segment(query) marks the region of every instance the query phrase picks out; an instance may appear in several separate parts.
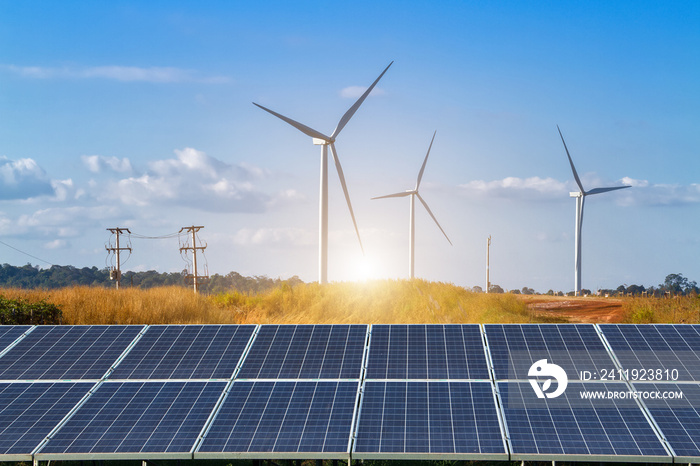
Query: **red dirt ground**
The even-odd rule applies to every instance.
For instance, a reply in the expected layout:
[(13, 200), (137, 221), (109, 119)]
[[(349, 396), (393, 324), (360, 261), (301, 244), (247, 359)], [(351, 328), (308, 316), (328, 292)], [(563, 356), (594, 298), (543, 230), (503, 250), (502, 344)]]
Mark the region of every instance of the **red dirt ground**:
[(623, 321), (623, 309), (621, 300), (613, 298), (585, 297), (561, 297), (539, 296), (520, 296), (528, 304), (528, 308), (538, 317), (546, 317), (564, 319), (572, 323), (619, 323)]

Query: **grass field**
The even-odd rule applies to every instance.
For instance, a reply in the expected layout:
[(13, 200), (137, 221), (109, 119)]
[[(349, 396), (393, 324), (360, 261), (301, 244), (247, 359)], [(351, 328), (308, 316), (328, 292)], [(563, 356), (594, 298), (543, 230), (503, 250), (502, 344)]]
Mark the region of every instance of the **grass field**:
[[(132, 288), (118, 290), (93, 287), (76, 287), (48, 290), (0, 289), (0, 294), (11, 299), (21, 298), (31, 302), (44, 301), (58, 305), (63, 313), (63, 323), (75, 325), (96, 324), (254, 324), (409, 323), (492, 323), (567, 322), (567, 319), (552, 313), (532, 312), (526, 297), (517, 295), (473, 293), (455, 285), (421, 280), (379, 280), (359, 283), (334, 283), (323, 286), (313, 283), (290, 286), (286, 283), (268, 292), (257, 294), (233, 292), (215, 295), (195, 295), (190, 288), (164, 287), (144, 290)], [(677, 322), (700, 323), (700, 299), (695, 296), (670, 299), (644, 298), (621, 298), (620, 321), (634, 323)]]

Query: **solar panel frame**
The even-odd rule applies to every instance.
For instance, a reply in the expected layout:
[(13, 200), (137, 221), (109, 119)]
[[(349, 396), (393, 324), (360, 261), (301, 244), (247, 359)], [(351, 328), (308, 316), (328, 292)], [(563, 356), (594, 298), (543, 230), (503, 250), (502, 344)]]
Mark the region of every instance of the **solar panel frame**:
[[(117, 363), (107, 377), (111, 380), (207, 380), (218, 379), (227, 380), (233, 377), (256, 329), (256, 325), (155, 325), (148, 327), (141, 337)], [(202, 366), (203, 361), (206, 365), (206, 371)]]
[(16, 344), (19, 339), (35, 328), (34, 326), (28, 325), (8, 325), (10, 326), (0, 325), (0, 358)]
[[(192, 453), (213, 410), (217, 407), (227, 383), (220, 381), (179, 381), (175, 382), (153, 381), (103, 381), (92, 394), (34, 454), (34, 459), (40, 461), (52, 460), (131, 459), (192, 459)], [(153, 448), (167, 444), (167, 448)], [(174, 434), (172, 426), (176, 427)]]
[[(678, 324), (597, 324), (623, 372), (657, 370), (668, 371), (678, 370), (679, 374), (678, 381), (689, 381), (700, 382), (700, 352), (694, 348), (700, 348), (700, 325)], [(631, 382), (635, 381), (630, 373)]]
[(32, 453), (44, 440), (50, 433), (71, 411), (83, 398), (95, 384), (88, 382), (6, 382), (0, 384), (0, 461), (33, 461)]
[[(615, 399), (615, 403), (623, 403), (624, 415), (620, 411), (619, 404), (613, 404), (611, 399), (585, 399), (579, 395), (581, 391), (628, 391), (630, 387), (626, 382), (592, 382), (570, 381), (566, 392), (557, 398), (538, 399), (527, 381), (500, 381), (495, 384), (505, 427), (511, 461), (529, 461), (644, 462), (671, 463), (674, 459), (642, 405), (635, 399)], [(645, 442), (658, 450), (644, 454), (590, 452), (591, 447), (604, 448), (605, 442), (598, 440), (601, 432), (605, 434), (608, 447), (616, 446), (620, 448), (621, 444), (609, 440), (610, 436), (625, 436), (627, 444)], [(589, 454), (578, 451), (566, 453), (561, 438), (574, 443), (573, 448), (588, 448)], [(572, 401), (581, 410), (592, 410), (596, 416), (586, 417), (573, 411)], [(514, 393), (514, 406), (525, 413), (516, 412), (514, 407), (509, 407), (510, 393)], [(521, 446), (529, 442), (537, 451), (528, 450)], [(561, 451), (543, 451), (548, 445)], [(528, 425), (517, 423), (518, 419), (526, 419)], [(559, 424), (557, 429), (554, 415), (558, 416)], [(627, 416), (626, 422), (620, 424), (623, 416)], [(630, 431), (636, 425), (642, 430)], [(533, 420), (541, 422), (533, 427)]]
[[(194, 459), (260, 458), (268, 459), (350, 459), (350, 447), (360, 381), (343, 380), (310, 380), (260, 379), (233, 381), (231, 387), (193, 454)], [(313, 448), (313, 440), (323, 440), (323, 448)], [(316, 411), (323, 416), (313, 416), (312, 411)], [(334, 440), (331, 446), (327, 447), (329, 439)], [(332, 401), (330, 395), (333, 390)]]
[(14, 345), (0, 359), (0, 380), (85, 380), (98, 381), (106, 375), (114, 364), (124, 353), (145, 326), (139, 325), (96, 325), (92, 326), (37, 326)]
[[(238, 380), (284, 379), (291, 380), (311, 379), (348, 380), (358, 380), (362, 373), (367, 336), (369, 325), (341, 325), (260, 325), (235, 377)], [(342, 345), (337, 343), (344, 339)], [(318, 351), (323, 347), (323, 352)]]
[(475, 324), (373, 324), (370, 330), (369, 348), (365, 364), (364, 378), (371, 380), (491, 380), (488, 360), (483, 341), (483, 336), (480, 326)]
[(494, 380), (528, 380), (528, 370), (536, 362), (545, 358), (549, 364), (556, 364), (564, 369), (569, 380), (581, 380), (581, 371), (588, 371), (594, 374), (602, 369), (614, 371), (618, 368), (613, 357), (593, 324), (484, 324), (485, 337), (488, 355), (493, 369)]
[[(352, 459), (397, 460), (478, 460), (509, 461), (509, 452), (492, 382), (488, 381), (384, 380), (364, 380), (355, 427)], [(387, 391), (404, 393), (403, 403), (387, 396)], [(490, 438), (490, 444), (481, 444), (481, 436)], [(492, 431), (481, 431), (485, 426)], [(471, 451), (476, 447), (481, 451)]]

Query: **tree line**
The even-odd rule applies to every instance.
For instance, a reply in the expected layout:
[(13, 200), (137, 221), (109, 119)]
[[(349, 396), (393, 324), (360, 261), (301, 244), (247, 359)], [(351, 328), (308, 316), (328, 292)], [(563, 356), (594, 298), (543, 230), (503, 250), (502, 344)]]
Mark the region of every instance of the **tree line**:
[[(597, 291), (597, 295), (602, 296), (647, 296), (662, 297), (670, 295), (675, 296), (699, 296), (700, 290), (696, 281), (692, 281), (680, 274), (668, 274), (663, 282), (657, 286), (652, 286), (646, 287), (642, 285), (621, 285), (614, 289), (601, 289)], [(508, 291), (508, 293), (515, 294), (523, 294), (527, 295), (538, 294), (534, 289), (524, 286), (521, 290), (515, 289)], [(574, 291), (565, 292), (550, 290), (543, 294), (554, 296), (574, 296)], [(498, 285), (492, 284), (489, 289), (489, 293), (507, 293), (504, 289)], [(581, 289), (581, 295), (589, 295), (596, 294), (587, 289)], [(484, 290), (479, 286), (474, 286), (470, 291), (480, 293)]]
[[(109, 268), (86, 267), (78, 268), (70, 265), (66, 266), (54, 265), (49, 268), (42, 268), (28, 264), (21, 266), (14, 266), (3, 263), (0, 267), (0, 287), (31, 289), (37, 288), (50, 289), (79, 286), (114, 287), (114, 281), (110, 279)], [(274, 279), (264, 276), (245, 277), (236, 272), (230, 272), (226, 275), (214, 274), (204, 283), (200, 285), (200, 291), (213, 294), (234, 291), (249, 293), (257, 293), (266, 291), (277, 287), (284, 283), (291, 285), (303, 283), (296, 275), (286, 280)], [(127, 271), (122, 273), (121, 286), (140, 288), (144, 289), (165, 286), (178, 286), (187, 287), (192, 286), (185, 281), (186, 272), (176, 273), (162, 273), (152, 270), (140, 272)]]

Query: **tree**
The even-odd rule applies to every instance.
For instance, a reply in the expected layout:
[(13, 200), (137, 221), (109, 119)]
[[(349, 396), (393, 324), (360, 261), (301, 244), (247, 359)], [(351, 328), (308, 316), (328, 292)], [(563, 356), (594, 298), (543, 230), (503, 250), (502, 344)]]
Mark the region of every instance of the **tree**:
[(504, 293), (504, 290), (498, 285), (492, 284), (489, 289), (489, 293), (500, 293), (500, 294)]
[(475, 293), (483, 293), (483, 289), (479, 286), (475, 286), (471, 288), (471, 291)]
[(523, 287), (521, 291), (522, 294), (525, 295), (531, 295), (535, 294), (535, 293), (534, 289), (526, 287)]
[(681, 274), (670, 274), (666, 276), (664, 283), (659, 285), (659, 288), (665, 292), (670, 292), (674, 294), (683, 294), (698, 293), (699, 290), (696, 281), (690, 281)]

